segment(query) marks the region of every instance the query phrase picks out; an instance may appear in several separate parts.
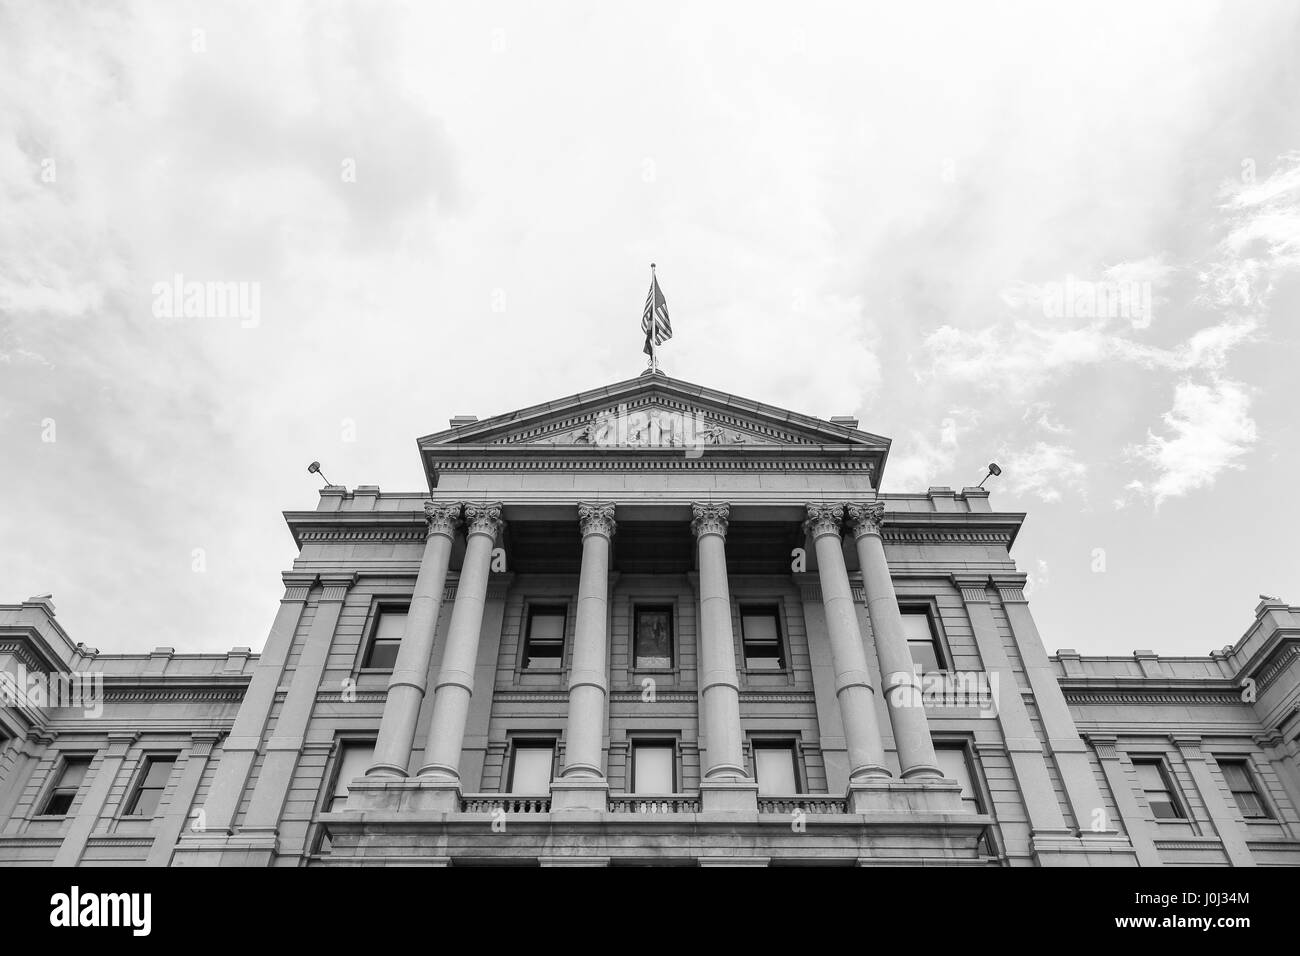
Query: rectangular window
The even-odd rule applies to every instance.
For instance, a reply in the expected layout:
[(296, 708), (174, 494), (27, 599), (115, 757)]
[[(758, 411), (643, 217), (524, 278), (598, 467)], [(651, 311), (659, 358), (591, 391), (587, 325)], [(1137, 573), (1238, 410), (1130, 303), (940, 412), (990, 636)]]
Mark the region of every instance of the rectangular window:
[(1220, 759), (1218, 762), (1239, 809), (1246, 819), (1270, 819), (1272, 815), (1255, 784), (1254, 777), (1245, 759)]
[(638, 794), (663, 795), (676, 793), (675, 746), (674, 741), (634, 741), (632, 747), (631, 793)]
[(567, 614), (567, 609), (562, 606), (537, 607), (529, 608), (525, 643), (524, 670), (559, 670), (562, 666)]
[(380, 608), (372, 633), (371, 639), (362, 664), (363, 668), (392, 671), (395, 666), (399, 648), (404, 634), (408, 615), (408, 608), (403, 607)]
[(72, 806), (77, 794), (85, 779), (92, 759), (90, 756), (67, 756), (63, 759), (57, 782), (50, 792), (41, 811), (41, 815), (56, 816), (66, 816)]
[(1186, 819), (1185, 814), (1176, 795), (1173, 784), (1163, 760), (1158, 758), (1133, 759), (1138, 778), (1154, 817), (1158, 819)]
[(634, 618), (634, 669), (665, 670), (673, 668), (672, 607), (636, 607)]
[(755, 774), (760, 796), (789, 796), (800, 793), (796, 753), (793, 741), (753, 741)]
[(155, 814), (168, 781), (176, 759), (174, 755), (146, 757), (145, 768), (139, 779), (125, 811), (125, 816), (139, 816), (152, 818)]
[(936, 745), (935, 749), (938, 765), (946, 778), (953, 779), (960, 783), (963, 809), (975, 813), (982, 813), (982, 808), (978, 793), (974, 785), (974, 775), (971, 767), (969, 753), (966, 747), (959, 745)]
[(331, 793), (323, 805), (323, 812), (333, 812), (342, 809), (347, 802), (349, 783), (358, 778), (364, 776), (373, 760), (374, 744), (370, 742), (349, 741), (342, 743), (337, 761), (337, 768)]
[(549, 740), (519, 740), (514, 743), (508, 792), (516, 794), (536, 795), (549, 794), (552, 779), (555, 748), (555, 741)]
[(923, 673), (946, 669), (935, 628), (929, 612), (926, 608), (914, 607), (900, 607), (901, 616), (905, 634), (915, 669)]
[(778, 610), (775, 606), (761, 607), (750, 607), (742, 606), (740, 610), (742, 638), (745, 666), (747, 670), (785, 670), (786, 664), (779, 621)]

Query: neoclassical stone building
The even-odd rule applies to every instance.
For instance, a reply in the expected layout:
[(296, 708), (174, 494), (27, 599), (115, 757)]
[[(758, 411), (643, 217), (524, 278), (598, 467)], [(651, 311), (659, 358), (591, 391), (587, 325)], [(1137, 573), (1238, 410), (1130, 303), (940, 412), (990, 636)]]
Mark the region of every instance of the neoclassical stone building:
[(982, 488), (877, 495), (891, 444), (844, 417), (823, 421), (648, 372), (628, 381), (485, 420), (464, 417), (418, 443), (430, 490), (406, 494), (326, 486), (315, 510), (285, 514), (299, 551), (261, 652), (105, 654), (70, 639), (45, 596), (0, 609), (0, 670), (10, 674), (0, 706), (0, 864), (223, 865), (672, 865), (1283, 865), (1300, 863), (1300, 608), (1265, 600), (1237, 643), (1204, 657), (1092, 657), (1044, 650), (1011, 551), (1025, 515), (995, 511)]

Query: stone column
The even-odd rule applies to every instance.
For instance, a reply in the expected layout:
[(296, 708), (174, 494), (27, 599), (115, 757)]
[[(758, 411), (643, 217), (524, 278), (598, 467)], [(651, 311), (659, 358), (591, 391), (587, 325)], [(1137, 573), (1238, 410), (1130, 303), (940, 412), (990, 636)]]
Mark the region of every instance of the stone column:
[[(222, 754), (204, 805), (207, 833), (218, 837), (230, 834), (269, 721), (277, 691), (282, 681), (287, 660), (311, 590), (317, 578), (317, 572), (288, 572), (282, 575), (286, 590), (262, 652), (258, 659), (232, 728), (223, 745)], [(215, 863), (215, 858), (203, 857), (198, 863)], [(181, 840), (191, 840), (191, 834), (184, 833)]]
[[(579, 503), (578, 511), (583, 544), (566, 728), (565, 766), (553, 791), (554, 810), (580, 804), (580, 809), (603, 809), (608, 787), (602, 767), (602, 745), (606, 733), (608, 649), (607, 633), (610, 545), (615, 529), (613, 504)], [(557, 787), (565, 792), (562, 798), (557, 791)]]
[[(1297, 773), (1297, 763), (1294, 756), (1288, 756), (1288, 748), (1293, 755), (1298, 746), (1294, 740), (1288, 744), (1282, 734), (1275, 728), (1271, 728), (1251, 738), (1260, 748), (1263, 756), (1276, 774), (1289, 798), (1293, 811), (1289, 817), (1284, 807), (1279, 806), (1279, 822), (1283, 822), (1291, 832), (1292, 838), (1300, 837), (1300, 828), (1295, 813), (1300, 810), (1300, 773)], [(0, 820), (4, 812), (0, 809)]]
[(465, 504), (464, 511), (467, 544), (435, 693), (424, 760), (418, 776), (437, 782), (459, 786), (459, 765), (474, 683), (474, 675), (490, 570), (491, 558), (496, 538), (503, 526), (500, 502), (483, 504)]
[(78, 865), (84, 852), (89, 838), (103, 813), (109, 795), (129, 751), (140, 735), (139, 731), (109, 733), (107, 748), (101, 761), (91, 777), (80, 806), (53, 860), (53, 867), (69, 867)]
[(991, 580), (997, 590), (1047, 737), (1047, 743), (1056, 763), (1076, 826), (1088, 833), (1094, 811), (1104, 805), (1086, 746), (1071, 715), (1053, 665), (1049, 659), (1023, 593), (1025, 575), (994, 573)]
[[(1060, 841), (1073, 832), (1068, 828), (1051, 781), (1043, 742), (1038, 739), (992, 614), (988, 592), (989, 577), (986, 573), (953, 574), (954, 584), (960, 589), (984, 671), (988, 676), (994, 707), (1021, 798), (1027, 812), (1031, 838), (1025, 847), (1029, 854), (1041, 857), (1043, 841)], [(1009, 853), (1019, 853), (1014, 827), (1003, 827)], [(1111, 832), (1115, 828), (1108, 824), (1104, 829)]]
[[(1146, 818), (1145, 812), (1138, 803), (1117, 746), (1117, 738), (1113, 735), (1089, 734), (1089, 740), (1096, 753), (1109, 789), (1114, 798), (1117, 810), (1138, 864), (1143, 867), (1160, 867), (1162, 862), (1153, 840), (1155, 824)], [(1107, 821), (1107, 830), (1116, 829)]]
[(850, 504), (847, 508), (849, 521), (853, 529), (863, 584), (864, 596), (874, 635), (886, 700), (897, 749), (902, 779), (940, 779), (943, 775), (938, 766), (923, 702), (915, 688), (914, 668), (880, 534), (884, 513), (884, 503), (874, 502), (865, 504)]
[(703, 779), (746, 780), (739, 706), (739, 691), (725, 550), (725, 539), (729, 518), (729, 504), (694, 504), (691, 528), (697, 538), (700, 594), (699, 674), (707, 739)]
[(376, 742), (373, 762), (366, 776), (401, 778), (407, 775), (420, 707), (424, 697), (455, 532), (462, 507), (460, 503), (427, 502), (424, 509), (428, 523), (427, 539), (394, 669), (388, 684), (386, 700)]
[[(191, 807), (214, 747), (222, 735), (220, 731), (198, 731), (191, 734), (191, 745), (165, 813), (155, 823), (157, 830), (152, 846), (145, 862), (146, 866), (167, 866), (171, 861), (177, 841), (190, 817)], [(194, 824), (201, 828), (206, 822), (197, 817)]]
[(835, 679), (835, 692), (839, 705), (849, 763), (849, 784), (870, 778), (888, 778), (890, 774), (884, 763), (883, 746), (876, 715), (874, 692), (843, 555), (840, 527), (844, 507), (808, 504), (805, 530), (813, 538)]
[(21, 818), (15, 819), (13, 815), (32, 775), (39, 764), (41, 756), (56, 738), (57, 734), (30, 727), (25, 737), (19, 738), (9, 771), (0, 782), (0, 833), (14, 833), (22, 822)]
[(1201, 736), (1173, 734), (1170, 739), (1180, 751), (1206, 810), (1222, 842), (1223, 848), (1232, 866), (1255, 866), (1256, 862), (1248, 846), (1249, 835), (1248, 828), (1235, 802), (1225, 796), (1214, 771), (1209, 765), (1213, 758), (1203, 752)]
[(328, 572), (320, 576), (322, 589), (318, 604), (271, 735), (265, 743), (263, 759), (239, 834), (244, 844), (245, 860), (270, 865), (278, 848), (278, 828), (303, 748), (344, 603), (356, 577), (356, 572)]
[(317, 579), (317, 572), (288, 572), (282, 575), (286, 590), (261, 654), (253, 667), (250, 681), (229, 734), (224, 741), (221, 754), (203, 805), (205, 823), (203, 831), (182, 830), (172, 860), (172, 866), (217, 866), (228, 859), (241, 862), (245, 859), (243, 841), (233, 836), (235, 819), (251, 778), (251, 772), (270, 721), (272, 710), (311, 589)]

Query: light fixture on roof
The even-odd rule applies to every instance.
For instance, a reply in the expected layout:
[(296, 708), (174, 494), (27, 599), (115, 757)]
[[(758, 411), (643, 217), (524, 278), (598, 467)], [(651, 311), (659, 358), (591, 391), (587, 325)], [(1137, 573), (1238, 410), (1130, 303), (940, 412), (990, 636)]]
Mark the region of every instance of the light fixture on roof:
[(988, 466), (988, 471), (977, 487), (982, 488), (989, 477), (998, 476), (1002, 475), (1002, 469), (994, 462), (990, 462)]
[(321, 470), (321, 466), (319, 461), (314, 461), (308, 465), (308, 469), (309, 473), (319, 474), (324, 481), (327, 487), (331, 484)]

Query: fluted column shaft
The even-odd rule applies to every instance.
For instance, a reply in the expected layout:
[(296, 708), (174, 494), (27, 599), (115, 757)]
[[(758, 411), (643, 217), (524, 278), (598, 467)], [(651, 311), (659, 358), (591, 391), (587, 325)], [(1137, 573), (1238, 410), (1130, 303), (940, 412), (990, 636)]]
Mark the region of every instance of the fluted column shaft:
[(459, 782), (459, 765), (471, 698), (493, 548), (496, 537), (501, 528), (501, 503), (483, 504), (465, 504), (464, 511), (467, 545), (450, 622), (442, 663), (437, 680), (424, 761), (419, 776)]
[(871, 623), (903, 779), (941, 778), (923, 702), (915, 681), (914, 667), (880, 533), (884, 518), (884, 505), (878, 501), (867, 504), (850, 504), (847, 509), (849, 522), (853, 530), (862, 577), (865, 600)]
[(580, 503), (578, 507), (583, 544), (566, 728), (565, 766), (561, 774), (562, 778), (603, 780), (602, 747), (606, 729), (608, 636), (607, 632), (610, 544), (615, 529), (613, 504)]
[(729, 516), (729, 504), (694, 504), (692, 530), (697, 538), (700, 594), (699, 669), (706, 747), (703, 780), (747, 779), (744, 762), (739, 702), (739, 692), (725, 551), (725, 537)]
[(835, 686), (844, 728), (850, 781), (888, 777), (870, 673), (843, 554), (840, 527), (843, 507), (808, 504), (805, 528), (813, 538), (835, 679)]
[(461, 505), (429, 502), (424, 506), (428, 525), (428, 535), (393, 673), (389, 681), (385, 704), (376, 742), (373, 762), (366, 776), (406, 777), (420, 710), (427, 688), (427, 677), (435, 641), (436, 628), (441, 607), (455, 531), (460, 519)]

